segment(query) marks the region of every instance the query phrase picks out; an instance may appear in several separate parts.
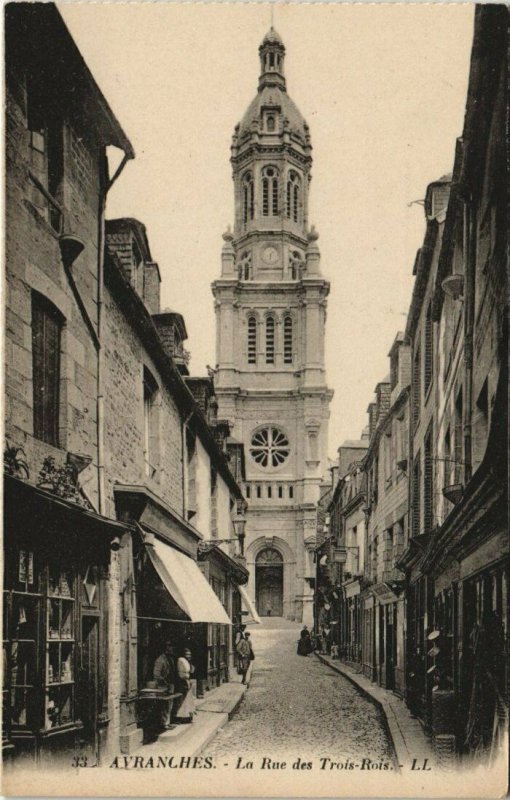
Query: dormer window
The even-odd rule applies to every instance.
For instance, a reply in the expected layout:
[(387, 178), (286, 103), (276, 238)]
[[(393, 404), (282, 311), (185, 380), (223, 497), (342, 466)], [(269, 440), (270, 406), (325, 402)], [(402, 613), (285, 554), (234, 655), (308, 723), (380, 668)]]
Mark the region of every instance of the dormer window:
[(267, 128), (268, 132), (274, 132), (276, 124), (274, 115), (270, 114), (267, 118)]

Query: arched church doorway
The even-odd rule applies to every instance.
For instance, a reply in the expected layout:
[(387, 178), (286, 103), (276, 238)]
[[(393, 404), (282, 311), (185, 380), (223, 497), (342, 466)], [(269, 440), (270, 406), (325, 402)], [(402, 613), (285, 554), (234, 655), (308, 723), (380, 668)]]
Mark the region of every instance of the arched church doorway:
[(256, 592), (257, 610), (260, 616), (283, 616), (283, 559), (281, 554), (274, 548), (265, 548), (256, 556)]

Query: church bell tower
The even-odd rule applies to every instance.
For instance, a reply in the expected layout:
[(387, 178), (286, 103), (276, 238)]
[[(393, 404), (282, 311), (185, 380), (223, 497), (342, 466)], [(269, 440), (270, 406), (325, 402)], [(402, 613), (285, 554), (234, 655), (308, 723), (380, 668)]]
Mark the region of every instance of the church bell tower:
[(246, 534), (246, 554), (250, 577), (249, 589), (260, 615), (283, 616), (308, 623), (312, 621), (313, 550), (316, 530), (316, 511), (321, 481), (326, 473), (329, 407), (332, 394), (326, 384), (324, 349), (326, 302), (330, 284), (321, 274), (317, 231), (309, 227), (308, 206), (312, 159), (309, 126), (286, 91), (284, 44), (272, 27), (259, 46), (261, 68), (257, 94), (233, 134), (231, 149), (235, 202), (234, 228), (223, 234), (220, 278), (213, 282), (217, 328), (217, 372), (215, 381), (219, 418), (230, 420), (233, 436), (244, 443), (246, 456), (246, 496), (248, 503)]

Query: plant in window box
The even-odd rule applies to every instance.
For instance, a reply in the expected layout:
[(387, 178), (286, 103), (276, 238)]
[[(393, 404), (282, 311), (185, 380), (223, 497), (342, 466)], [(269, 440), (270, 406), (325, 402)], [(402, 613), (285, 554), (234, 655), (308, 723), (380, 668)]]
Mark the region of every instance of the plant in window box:
[(6, 446), (4, 450), (4, 470), (6, 474), (13, 476), (22, 480), (29, 478), (29, 468), (26, 460), (26, 456), (23, 448), (12, 445), (6, 440)]
[(77, 484), (76, 471), (73, 465), (69, 463), (57, 467), (54, 456), (48, 456), (44, 459), (42, 467), (39, 473), (39, 479), (37, 486), (65, 499), (71, 500), (77, 504), (87, 508), (91, 508), (90, 504), (81, 493)]

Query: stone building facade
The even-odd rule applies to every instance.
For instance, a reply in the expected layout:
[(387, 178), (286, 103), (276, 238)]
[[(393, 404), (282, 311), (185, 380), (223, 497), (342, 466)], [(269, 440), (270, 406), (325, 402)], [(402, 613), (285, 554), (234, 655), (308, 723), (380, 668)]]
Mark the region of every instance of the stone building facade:
[[(508, 9), (479, 6), (475, 12), (475, 25), (464, 129), (456, 149), (450, 194), (438, 260), (425, 296), (417, 299), (416, 316), (431, 312), (432, 372), (434, 378), (430, 432), (429, 463), (423, 462), (425, 482), (413, 481), (412, 511), (415, 522), (405, 559), (411, 581), (415, 572), (420, 574), (419, 604), (411, 589), (409, 607), (411, 631), (419, 637), (421, 665), (419, 694), (409, 695), (432, 735), (439, 755), (447, 756), (455, 752), (480, 760), (493, 759), (508, 726), (508, 461), (508, 370), (507, 235), (505, 218), (508, 186), (505, 122), (508, 111)], [(418, 362), (420, 327), (413, 336), (413, 359)], [(422, 402), (415, 412), (417, 433), (426, 411)], [(416, 471), (418, 462), (416, 441), (412, 455)]]
[[(228, 679), (233, 665), (233, 631), (229, 622), (241, 622), (238, 587), (249, 579), (244, 559), (236, 544), (234, 520), (245, 507), (242, 492), (230, 469), (224, 426), (217, 422), (213, 382), (210, 378), (186, 380), (180, 336), (185, 332), (184, 321), (174, 312), (159, 312), (159, 268), (153, 260), (145, 227), (134, 218), (106, 221), (104, 363), (105, 383), (105, 483), (109, 513), (135, 527), (122, 541), (119, 566), (122, 591), (134, 579), (139, 589), (123, 600), (133, 613), (119, 615), (117, 622), (121, 646), (119, 702), (115, 712), (122, 752), (130, 752), (142, 743), (143, 721), (138, 698), (152, 675), (151, 671), (164, 639), (172, 642), (176, 652), (187, 643), (194, 653), (198, 695)], [(177, 610), (173, 586), (188, 600), (190, 589), (199, 596), (204, 592), (203, 577), (212, 588), (208, 602), (216, 595), (225, 614), (196, 618), (191, 607)], [(188, 575), (188, 585), (179, 587), (179, 571)], [(111, 642), (115, 653), (119, 644)]]
[(5, 451), (4, 538), (4, 629), (6, 676), (4, 691), (4, 742), (6, 755), (28, 763), (49, 763), (60, 757), (68, 762), (76, 747), (93, 765), (100, 754), (116, 747), (114, 724), (110, 724), (117, 689), (109, 665), (108, 641), (115, 624), (119, 588), (115, 558), (109, 544), (126, 530), (108, 515), (100, 478), (100, 464), (104, 451), (100, 433), (105, 413), (99, 400), (101, 349), (102, 236), (105, 200), (114, 176), (108, 170), (107, 147), (120, 148), (126, 160), (134, 156), (132, 147), (101, 94), (54, 5), (20, 4), (6, 8), (7, 151), (6, 158), (6, 323)]
[(365, 460), (365, 468), (367, 475), (367, 545), (365, 553), (365, 575), (371, 585), (363, 591), (363, 672), (382, 686), (404, 693), (404, 620), (403, 575), (397, 567), (397, 562), (405, 547), (408, 525), (407, 467), (408, 454), (410, 354), (403, 335), (398, 333), (390, 351), (390, 376), (376, 386), (376, 402), (369, 405), (370, 442)]
[[(4, 627), (3, 750), (5, 760), (15, 766), (70, 765), (76, 753), (89, 766), (104, 764), (111, 754), (137, 749), (150, 726), (143, 688), (152, 680), (154, 663), (167, 639), (178, 649), (191, 646), (196, 667), (198, 694), (228, 680), (233, 666), (232, 624), (242, 620), (241, 589), (248, 579), (242, 548), (244, 498), (239, 483), (244, 480), (242, 444), (228, 441), (228, 427), (217, 419), (213, 380), (188, 378), (185, 322), (177, 312), (161, 311), (159, 301), (160, 273), (152, 258), (145, 227), (135, 219), (104, 220), (107, 193), (134, 152), (53, 4), (16, 4), (6, 9), (7, 145), (6, 244), (7, 249), (4, 537)], [(109, 171), (107, 148), (118, 148), (124, 154), (116, 171)]]
[[(407, 580), (407, 645), (409, 673), (407, 684), (407, 699), (414, 712), (424, 722), (427, 717), (427, 668), (427, 641), (428, 607), (427, 596), (429, 587), (426, 575), (422, 569), (420, 556), (428, 544), (431, 533), (438, 524), (438, 488), (434, 478), (440, 469), (436, 447), (438, 419), (441, 413), (438, 403), (438, 332), (432, 316), (432, 299), (437, 273), (449, 196), (451, 176), (445, 176), (427, 187), (425, 205), (426, 231), (422, 248), (418, 251), (414, 267), (415, 281), (405, 334), (411, 346), (411, 389), (409, 429), (409, 501), (411, 510), (409, 543), (401, 561)], [(452, 332), (449, 341), (448, 361), (455, 360), (453, 342), (458, 343), (461, 334), (458, 308), (448, 302), (449, 327)], [(451, 439), (452, 451), (461, 446), (461, 428), (457, 422), (456, 430), (452, 430)], [(449, 459), (441, 469), (455, 473), (453, 452), (444, 457)]]
[(221, 419), (230, 421), (234, 435), (246, 448), (246, 496), (249, 502), (246, 555), (251, 576), (249, 590), (261, 613), (312, 622), (312, 592), (308, 578), (313, 576), (312, 542), (316, 531), (316, 506), (327, 465), (327, 438), (330, 392), (326, 384), (324, 360), (324, 327), (329, 283), (321, 274), (316, 231), (309, 228), (308, 199), (312, 159), (309, 127), (286, 91), (284, 70), (285, 48), (278, 34), (271, 28), (259, 48), (261, 64), (258, 92), (234, 133), (231, 147), (235, 203), (234, 231), (224, 234), (221, 275), (213, 284), (217, 325), (217, 373), (215, 381)]
[[(432, 739), (438, 763), (450, 767), (458, 757), (492, 764), (506, 739), (508, 717), (508, 310), (506, 211), (508, 183), (505, 137), (507, 108), (508, 8), (477, 6), (463, 134), (456, 144), (453, 173), (431, 183), (425, 192), (425, 238), (414, 263), (415, 280), (405, 333), (397, 335), (390, 352), (390, 375), (376, 387), (376, 400), (368, 405), (370, 444), (360, 466), (366, 481), (365, 519), (367, 524), (362, 589), (361, 665), (352, 664), (376, 682), (402, 696)], [(330, 537), (321, 547), (320, 558), (331, 560), (319, 574), (333, 575), (333, 583), (341, 583), (341, 568), (335, 565), (334, 543), (342, 529), (341, 518), (359, 512), (362, 490), (349, 500), (341, 470), (330, 507)], [(334, 585), (327, 599), (329, 623), (338, 622), (341, 658), (351, 662), (357, 634), (334, 601), (338, 588)], [(315, 605), (325, 607), (323, 593), (318, 585)], [(349, 557), (340, 549), (336, 561)]]

